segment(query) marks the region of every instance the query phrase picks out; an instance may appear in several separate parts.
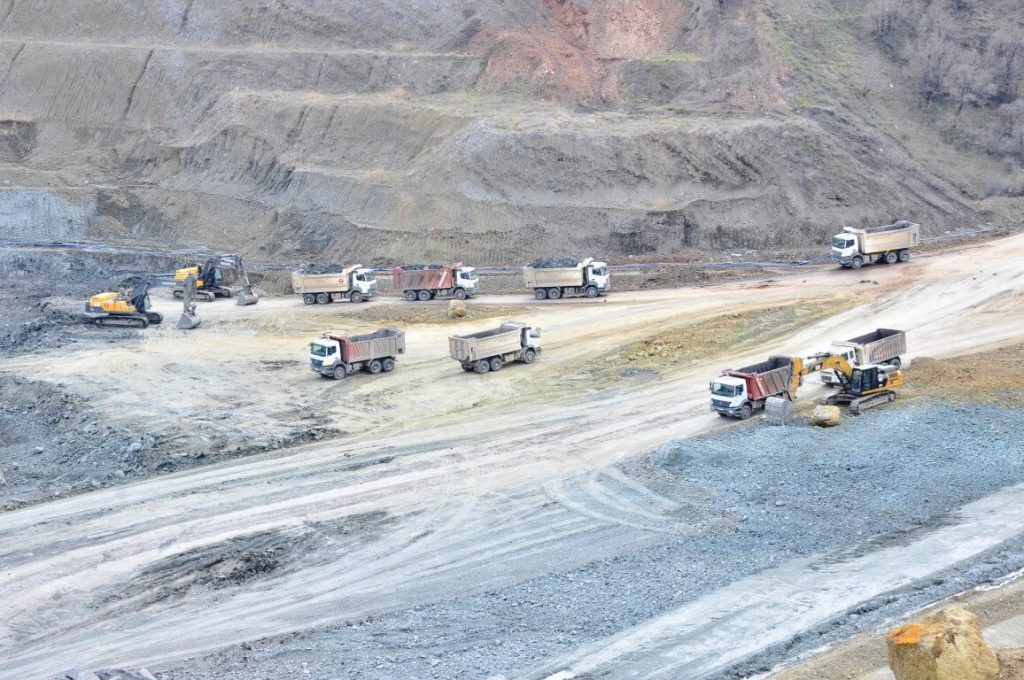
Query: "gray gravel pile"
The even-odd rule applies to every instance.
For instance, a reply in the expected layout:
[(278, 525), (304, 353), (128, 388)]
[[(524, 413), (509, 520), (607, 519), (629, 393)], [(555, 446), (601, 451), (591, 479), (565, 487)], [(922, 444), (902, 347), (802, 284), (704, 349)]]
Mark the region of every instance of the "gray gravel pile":
[[(687, 519), (701, 529), (697, 535), (671, 538), (622, 556), (594, 561), (582, 568), (528, 580), (506, 588), (463, 597), (294, 638), (262, 640), (169, 670), (173, 678), (217, 678), (280, 677), (308, 671), (313, 677), (378, 678), (487, 678), (502, 674), (516, 678), (516, 671), (642, 622), (742, 578), (791, 559), (850, 546), (899, 540), (906, 532), (942, 523), (948, 511), (1024, 479), (1024, 412), (985, 406), (917, 406), (877, 410), (827, 431), (803, 425), (784, 428), (741, 427), (717, 436), (671, 443), (642, 459), (620, 466), (625, 473), (667, 495), (674, 484), (679, 498), (700, 498), (699, 513)], [(1024, 542), (1016, 540), (915, 588), (896, 600), (883, 600), (812, 632), (785, 650), (773, 650), (720, 676), (743, 677), (766, 669), (795, 650), (808, 649), (872, 625), (882, 619), (1024, 567)], [(514, 580), (515, 564), (495, 566)]]

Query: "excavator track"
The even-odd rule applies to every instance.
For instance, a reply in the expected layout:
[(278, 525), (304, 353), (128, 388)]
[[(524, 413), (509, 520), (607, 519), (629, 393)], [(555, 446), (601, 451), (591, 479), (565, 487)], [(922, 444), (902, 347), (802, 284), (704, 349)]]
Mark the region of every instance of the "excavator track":
[(891, 402), (896, 399), (896, 393), (893, 391), (885, 391), (878, 393), (856, 399), (850, 402), (849, 406), (850, 412), (855, 415), (859, 415), (864, 411), (879, 405)]
[(144, 329), (148, 327), (150, 323), (146, 317), (141, 315), (113, 315), (99, 318), (87, 319), (87, 323), (102, 327), (122, 327), (139, 328)]

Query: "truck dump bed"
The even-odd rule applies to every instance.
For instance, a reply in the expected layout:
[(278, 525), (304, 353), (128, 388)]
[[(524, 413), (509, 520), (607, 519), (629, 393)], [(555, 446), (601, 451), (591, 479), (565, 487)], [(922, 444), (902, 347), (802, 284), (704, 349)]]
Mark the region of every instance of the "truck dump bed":
[(900, 356), (907, 351), (905, 331), (892, 329), (879, 328), (872, 332), (843, 341), (832, 343), (838, 347), (850, 347), (854, 349), (856, 356), (855, 364), (866, 365), (883, 363)]
[(347, 363), (363, 362), (386, 357), (393, 357), (404, 353), (405, 347), (404, 331), (392, 328), (384, 328), (369, 334), (351, 336), (333, 335), (329, 336), (338, 341), (341, 347), (341, 359)]
[(920, 225), (905, 220), (893, 224), (861, 229), (847, 228), (843, 231), (859, 235), (861, 240), (861, 247), (864, 253), (878, 253), (902, 249), (917, 246), (919, 242)]
[(446, 290), (455, 286), (455, 270), (462, 266), (462, 262), (451, 266), (431, 265), (405, 265), (392, 269), (392, 283), (395, 290)]
[(589, 258), (569, 267), (563, 266), (540, 266), (540, 262), (523, 268), (525, 286), (532, 288), (551, 287), (578, 287), (583, 285), (584, 281), (583, 271), (593, 258)]
[(723, 375), (739, 378), (746, 381), (748, 392), (751, 398), (757, 400), (785, 393), (789, 388), (792, 376), (792, 358), (785, 356), (772, 356), (766, 361), (738, 369), (724, 370)]
[(292, 285), (295, 293), (302, 294), (308, 292), (324, 292), (328, 293), (341, 292), (347, 292), (349, 288), (349, 274), (361, 265), (351, 267), (329, 272), (317, 273), (311, 273), (301, 270), (292, 272)]
[(521, 334), (526, 325), (516, 322), (502, 324), (500, 327), (466, 335), (449, 337), (450, 354), (453, 359), (465, 363), (520, 350), (522, 346)]

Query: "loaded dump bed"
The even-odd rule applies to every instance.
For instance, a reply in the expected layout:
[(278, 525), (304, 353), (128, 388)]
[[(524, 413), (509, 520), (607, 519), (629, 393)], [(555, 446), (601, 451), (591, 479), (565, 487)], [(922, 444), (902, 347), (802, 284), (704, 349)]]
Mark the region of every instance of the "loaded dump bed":
[(783, 356), (772, 356), (766, 361), (738, 369), (723, 370), (723, 375), (742, 379), (746, 382), (749, 397), (754, 400), (759, 400), (784, 393), (788, 391), (792, 376), (793, 361), (791, 357)]
[(342, 360), (349, 364), (368, 361), (385, 357), (394, 357), (400, 354), (404, 353), (405, 345), (404, 331), (391, 328), (384, 328), (369, 334), (352, 336), (332, 335), (327, 336), (339, 342), (341, 349)]

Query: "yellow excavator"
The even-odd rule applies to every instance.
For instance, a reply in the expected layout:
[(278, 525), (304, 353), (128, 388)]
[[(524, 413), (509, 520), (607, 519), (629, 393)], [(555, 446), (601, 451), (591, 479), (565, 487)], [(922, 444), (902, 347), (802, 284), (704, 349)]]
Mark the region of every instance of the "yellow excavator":
[(795, 395), (797, 389), (802, 383), (803, 376), (816, 371), (833, 370), (839, 379), (840, 390), (822, 400), (823, 404), (833, 405), (846, 404), (855, 416), (872, 407), (895, 400), (897, 395), (895, 390), (903, 386), (903, 375), (899, 367), (886, 364), (857, 366), (851, 365), (844, 356), (830, 353), (821, 353), (805, 358), (794, 358), (790, 394)]
[(141, 277), (129, 277), (120, 283), (117, 291), (103, 292), (92, 296), (85, 304), (85, 313), (86, 323), (102, 326), (114, 326), (146, 328), (151, 324), (160, 324), (164, 319), (159, 312), (151, 311), (149, 289), (154, 283), (152, 279)]
[[(223, 254), (208, 258), (205, 262), (188, 267), (177, 269), (174, 274), (175, 287), (174, 296), (180, 298), (184, 296), (186, 281), (190, 275), (195, 277), (195, 299), (205, 301), (212, 301), (218, 297), (236, 297), (236, 305), (252, 305), (257, 303), (259, 299), (248, 279), (241, 257), (236, 254)], [(237, 293), (225, 284), (224, 271), (229, 269), (236, 271), (241, 288)]]

